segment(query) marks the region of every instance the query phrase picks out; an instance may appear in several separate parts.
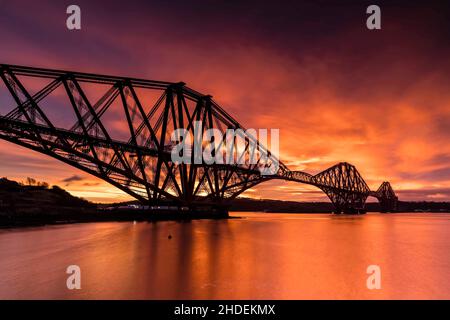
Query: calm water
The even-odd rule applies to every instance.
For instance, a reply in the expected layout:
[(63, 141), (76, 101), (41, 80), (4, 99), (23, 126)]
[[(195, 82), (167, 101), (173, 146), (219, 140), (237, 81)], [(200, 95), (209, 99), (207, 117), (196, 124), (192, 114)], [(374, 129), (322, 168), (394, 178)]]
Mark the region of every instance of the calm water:
[[(6, 230), (0, 230), (0, 298), (28, 298), (135, 299), (304, 299), (329, 298), (333, 299), (362, 298), (450, 298), (450, 214), (370, 214), (363, 216), (334, 216), (330, 215), (233, 213), (244, 218), (219, 221), (202, 220), (189, 222), (125, 223), (95, 223)], [(366, 286), (366, 267), (372, 264), (380, 265), (382, 274), (380, 290), (368, 290)], [(73, 264), (80, 266), (82, 290), (71, 290), (66, 289), (66, 267)]]

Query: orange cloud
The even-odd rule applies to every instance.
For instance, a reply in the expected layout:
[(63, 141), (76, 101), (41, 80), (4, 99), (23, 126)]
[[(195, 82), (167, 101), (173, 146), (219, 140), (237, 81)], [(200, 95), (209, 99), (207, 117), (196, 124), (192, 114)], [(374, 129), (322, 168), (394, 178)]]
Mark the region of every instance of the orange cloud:
[[(91, 72), (117, 74), (169, 81), (183, 81), (196, 90), (210, 95), (247, 128), (280, 128), (280, 159), (294, 170), (317, 173), (340, 161), (354, 163), (373, 190), (388, 179), (403, 199), (429, 199), (450, 200), (450, 143), (450, 108), (448, 47), (439, 41), (439, 12), (425, 9), (417, 26), (411, 24), (418, 12), (412, 9), (407, 13), (392, 9), (388, 12), (382, 33), (369, 33), (355, 24), (353, 16), (346, 22), (330, 20), (325, 25), (311, 26), (308, 19), (285, 17), (291, 28), (253, 17), (254, 26), (238, 20), (232, 25), (218, 25), (215, 21), (226, 21), (223, 16), (214, 16), (215, 20), (201, 20), (202, 24), (193, 19), (196, 14), (183, 7), (186, 11), (169, 10), (180, 19), (166, 19), (164, 6), (135, 12), (131, 7), (121, 13), (125, 22), (116, 27), (112, 22), (118, 13), (105, 13), (93, 4), (85, 3), (85, 10), (99, 10), (95, 21), (88, 18), (88, 29), (76, 35), (56, 26), (59, 7), (49, 7), (44, 16), (23, 13), (11, 3), (4, 8), (27, 26), (34, 25), (52, 41), (44, 44), (40, 36), (29, 28), (0, 24), (0, 34), (8, 45), (0, 48), (0, 61), (54, 68), (65, 68)], [(20, 179), (27, 176), (52, 177), (53, 184), (79, 172), (64, 165), (1, 141), (0, 157), (5, 159), (0, 165), (0, 170)], [(295, 200), (325, 200), (325, 195), (312, 187), (273, 180), (246, 192), (245, 196)], [(116, 189), (90, 176), (89, 182), (101, 184), (94, 186), (68, 186), (68, 190), (91, 199), (116, 200)], [(127, 129), (118, 110), (114, 111), (107, 117), (118, 138), (126, 136)], [(88, 90), (90, 97), (98, 96), (99, 92)]]

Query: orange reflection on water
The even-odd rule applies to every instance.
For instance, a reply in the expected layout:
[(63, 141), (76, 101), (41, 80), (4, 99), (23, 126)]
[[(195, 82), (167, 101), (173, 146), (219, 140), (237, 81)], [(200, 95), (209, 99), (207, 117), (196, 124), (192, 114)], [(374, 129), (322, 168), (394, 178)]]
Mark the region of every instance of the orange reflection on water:
[[(450, 298), (450, 258), (448, 254), (450, 247), (450, 216), (445, 214), (371, 214), (363, 216), (343, 216), (300, 214), (272, 214), (236, 213), (241, 219), (219, 220), (203, 220), (187, 222), (125, 223), (95, 223), (0, 231), (0, 298), (101, 299), (107, 298), (116, 299), (361, 299)], [(72, 264), (80, 265), (82, 274), (82, 290), (67, 290), (65, 269)], [(382, 289), (369, 291), (366, 286), (366, 267), (373, 264), (381, 266)]]

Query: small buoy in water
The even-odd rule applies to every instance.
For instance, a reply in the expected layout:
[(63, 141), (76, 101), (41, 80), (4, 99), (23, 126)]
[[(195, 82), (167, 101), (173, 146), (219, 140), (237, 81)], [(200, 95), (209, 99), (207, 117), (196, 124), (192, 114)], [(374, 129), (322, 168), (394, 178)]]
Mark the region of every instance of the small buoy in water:
[(172, 237), (173, 236), (169, 234), (168, 237), (168, 239), (171, 239)]

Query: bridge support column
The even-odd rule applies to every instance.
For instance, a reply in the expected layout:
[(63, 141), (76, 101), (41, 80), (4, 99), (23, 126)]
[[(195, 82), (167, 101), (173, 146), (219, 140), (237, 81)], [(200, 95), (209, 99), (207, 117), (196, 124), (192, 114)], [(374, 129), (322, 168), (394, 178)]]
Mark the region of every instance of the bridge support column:
[(336, 214), (362, 214), (366, 213), (365, 207), (365, 203), (367, 198), (367, 194), (363, 194), (348, 192), (341, 190), (340, 191), (323, 188), (322, 190), (325, 192), (333, 204), (335, 209), (334, 212)]
[(380, 210), (380, 212), (396, 212), (398, 209), (398, 198), (394, 197), (396, 198), (379, 198)]
[(394, 212), (398, 210), (398, 198), (396, 195), (389, 182), (383, 182), (381, 186), (379, 188), (373, 195), (374, 196), (378, 199), (380, 206), (380, 212)]

